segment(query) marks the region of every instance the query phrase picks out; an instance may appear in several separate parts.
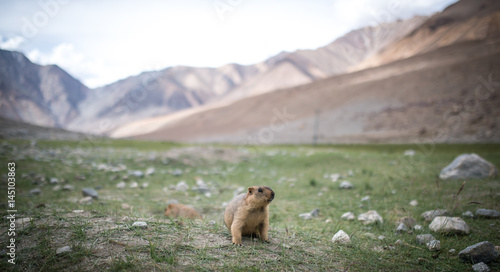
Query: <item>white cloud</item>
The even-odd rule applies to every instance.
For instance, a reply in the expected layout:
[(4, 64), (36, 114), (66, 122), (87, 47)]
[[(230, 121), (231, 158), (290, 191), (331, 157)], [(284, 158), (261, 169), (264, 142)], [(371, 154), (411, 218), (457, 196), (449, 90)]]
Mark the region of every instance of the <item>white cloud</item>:
[(6, 50), (15, 50), (19, 49), (21, 45), (25, 42), (25, 38), (21, 36), (17, 36), (10, 38), (6, 38), (4, 41), (4, 39), (1, 35), (0, 38), (0, 48)]

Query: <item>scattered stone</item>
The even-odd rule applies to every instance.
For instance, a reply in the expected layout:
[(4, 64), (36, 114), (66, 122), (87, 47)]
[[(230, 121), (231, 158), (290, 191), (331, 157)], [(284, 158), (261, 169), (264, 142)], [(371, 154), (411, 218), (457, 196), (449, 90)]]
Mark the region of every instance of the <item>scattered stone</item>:
[(129, 171), (129, 174), (134, 176), (138, 178), (140, 178), (144, 177), (144, 173), (142, 171), (138, 170), (132, 170), (134, 171)]
[(145, 174), (146, 176), (153, 175), (155, 173), (155, 169), (154, 167), (150, 167), (146, 169)]
[(449, 252), (451, 254), (455, 254), (456, 253), (456, 249), (450, 249)]
[(36, 188), (31, 190), (30, 189), (29, 194), (34, 196), (35, 195), (40, 195), (42, 193), (40, 189), (38, 188)]
[(183, 173), (184, 172), (180, 169), (176, 169), (172, 171), (171, 170), (171, 174), (174, 176), (181, 176)]
[(61, 190), (61, 186), (59, 185), (55, 185), (57, 186), (54, 186), (52, 190), (55, 191), (60, 191)]
[(370, 196), (366, 196), (362, 198), (361, 201), (364, 202), (369, 201), (370, 200)]
[(316, 209), (314, 210), (309, 213), (305, 213), (299, 214), (299, 217), (303, 218), (301, 219), (309, 220), (313, 219), (313, 218), (318, 216), (319, 214), (319, 209)]
[(479, 179), (496, 176), (499, 170), (491, 163), (485, 160), (476, 154), (472, 153), (473, 154), (462, 154), (457, 157), (451, 164), (443, 168), (439, 176), (442, 180), (453, 179)]
[(50, 179), (50, 184), (55, 184), (59, 183), (59, 180), (57, 178), (53, 177), (51, 178)]
[(118, 189), (125, 189), (126, 187), (126, 183), (124, 181), (122, 181), (120, 182), (116, 185), (117, 190)]
[(89, 188), (86, 188), (82, 189), (82, 192), (83, 196), (89, 196), (95, 199), (98, 199), (98, 195), (97, 191), (93, 190), (95, 189)]
[(416, 225), (412, 228), (417, 231), (422, 231), (423, 229), (424, 228), (420, 225)]
[(433, 240), (427, 243), (426, 244), (427, 248), (431, 251), (439, 251), (441, 249), (440, 242), (439, 240)]
[(20, 225), (28, 223), (32, 221), (32, 218), (20, 218), (22, 219), (17, 219), (16, 222), (16, 224)]
[(404, 156), (408, 156), (412, 157), (416, 154), (415, 150), (410, 150), (412, 149), (404, 151)]
[(215, 226), (216, 224), (217, 223), (213, 220), (211, 220), (207, 223), (211, 226)]
[(176, 186), (175, 190), (180, 191), (186, 191), (190, 188), (189, 187), (185, 181), (180, 181)]
[(148, 187), (149, 185), (149, 183), (148, 182), (144, 182), (141, 184), (141, 188), (144, 189)]
[(133, 223), (132, 226), (132, 227), (141, 228), (147, 228), (147, 223), (142, 221), (137, 221)]
[(352, 183), (351, 183), (347, 181), (342, 181), (339, 187), (341, 189), (352, 189), (353, 187)]
[(92, 202), (93, 198), (91, 196), (87, 196), (79, 200), (79, 203), (82, 204), (90, 204)]
[(336, 173), (332, 174), (330, 176), (332, 182), (337, 182), (338, 180), (341, 176), (340, 174)]
[(464, 235), (470, 233), (470, 229), (464, 220), (458, 217), (437, 216), (439, 217), (435, 217), (429, 226), (429, 229), (435, 232), (446, 234), (457, 234)]
[(332, 241), (333, 243), (344, 244), (349, 244), (351, 243), (351, 239), (350, 239), (349, 235), (342, 230), (340, 230), (332, 237)]
[(483, 262), (479, 262), (481, 263), (474, 264), (472, 267), (473, 271), (478, 272), (489, 272), (491, 271), (489, 267)]
[(121, 208), (125, 210), (129, 210), (130, 209), (130, 205), (126, 204), (127, 203), (122, 203), (121, 206)]
[(58, 255), (66, 253), (73, 251), (72, 250), (70, 246), (63, 246), (65, 247), (61, 247), (56, 250), (56, 255)]
[(344, 213), (341, 217), (341, 219), (346, 220), (355, 220), (355, 216), (353, 212), (348, 212)]
[(499, 256), (499, 252), (495, 250), (494, 244), (488, 241), (484, 241), (470, 246), (459, 252), (459, 257), (462, 262), (478, 263), (482, 262), (486, 263), (486, 264), (496, 260)]
[(409, 204), (412, 206), (417, 206), (418, 205), (418, 201), (416, 200), (412, 200), (412, 202), (411, 200)]
[(67, 184), (68, 185), (64, 185), (62, 189), (62, 190), (67, 191), (72, 191), (74, 190), (74, 186)]
[(129, 188), (136, 189), (134, 188), (138, 188), (138, 183), (134, 181), (135, 182), (132, 182), (130, 183)]
[(409, 231), (408, 227), (403, 223), (400, 223), (396, 229), (396, 233), (400, 233), (407, 232)]
[(381, 216), (375, 211), (373, 210), (371, 210), (367, 212), (359, 215), (358, 218), (358, 220), (362, 222), (365, 225), (376, 223), (378, 223), (382, 224), (383, 222), (383, 220)]
[(76, 213), (82, 213), (85, 211), (83, 210), (74, 210), (71, 212)]
[(462, 214), (462, 216), (467, 217), (473, 218), (474, 216), (474, 214), (470, 211), (469, 210), (465, 212)]
[(421, 214), (422, 217), (427, 221), (432, 221), (435, 217), (440, 216), (448, 216), (449, 214), (447, 210), (443, 209), (437, 209), (433, 210), (427, 211)]
[(500, 218), (500, 212), (496, 211), (497, 210), (485, 209), (477, 209), (476, 212), (476, 216), (482, 218), (495, 219)]
[(425, 244), (433, 240), (436, 240), (434, 236), (430, 234), (421, 234), (416, 236), (417, 242), (419, 244)]
[(381, 236), (378, 236), (379, 241), (380, 240), (384, 240), (386, 237), (383, 235), (379, 235)]

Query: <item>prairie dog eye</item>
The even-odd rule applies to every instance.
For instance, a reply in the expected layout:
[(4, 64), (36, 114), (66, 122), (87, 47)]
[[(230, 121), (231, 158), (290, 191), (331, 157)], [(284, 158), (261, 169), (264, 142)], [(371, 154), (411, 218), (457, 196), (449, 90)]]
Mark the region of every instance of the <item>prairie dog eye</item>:
[(260, 193), (264, 192), (263, 191), (262, 188), (259, 188), (258, 191)]

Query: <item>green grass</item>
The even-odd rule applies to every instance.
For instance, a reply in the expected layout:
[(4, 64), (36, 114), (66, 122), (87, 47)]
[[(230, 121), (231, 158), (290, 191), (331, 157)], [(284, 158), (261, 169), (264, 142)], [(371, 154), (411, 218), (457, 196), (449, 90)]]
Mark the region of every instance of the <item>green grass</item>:
[[(500, 245), (500, 226), (496, 220), (464, 218), (472, 230), (469, 236), (449, 236), (432, 233), (441, 243), (441, 250), (435, 253), (416, 243), (416, 234), (429, 233), (428, 224), (420, 215), (424, 211), (445, 208), (457, 216), (468, 210), (474, 212), (478, 208), (500, 209), (500, 181), (496, 178), (466, 181), (463, 190), (458, 193), (464, 181), (442, 181), (437, 178), (440, 170), (460, 154), (474, 152), (496, 165), (500, 165), (500, 145), (489, 144), (417, 145), (343, 145), (243, 147), (220, 145), (214, 148), (239, 150), (246, 158), (235, 161), (218, 161), (220, 152), (213, 154), (207, 159), (195, 152), (167, 158), (167, 152), (192, 146), (167, 143), (101, 139), (97, 138), (78, 142), (38, 141), (34, 149), (29, 141), (3, 141), (0, 146), (1, 181), (0, 213), (7, 216), (7, 162), (16, 162), (16, 206), (19, 218), (32, 218), (31, 222), (16, 226), (17, 265), (12, 266), (3, 258), (0, 271), (94, 271), (99, 270), (122, 271), (213, 271), (468, 271), (472, 265), (459, 262), (458, 252), (471, 244), (487, 240)], [(275, 191), (276, 197), (270, 207), (270, 245), (247, 237), (242, 248), (232, 246), (229, 233), (223, 223), (224, 204), (231, 200), (236, 189), (253, 185), (268, 185)], [(203, 220), (172, 220), (164, 217), (163, 212), (169, 199), (193, 206), (204, 216)], [(382, 225), (365, 226), (357, 221), (340, 221), (341, 214), (350, 211), (358, 215), (369, 210), (375, 210), (385, 219)], [(425, 228), (422, 232), (395, 234), (396, 220), (409, 215)], [(191, 188), (196, 186), (196, 178), (201, 178), (212, 188), (210, 197), (191, 190), (184, 192), (171, 189), (180, 181), (185, 181)], [(82, 197), (81, 189), (98, 187), (99, 199), (87, 205), (78, 202)], [(333, 244), (330, 239), (340, 228), (350, 235), (353, 243), (347, 246)], [(145, 170), (149, 167), (155, 167), (154, 175), (138, 178), (128, 175), (128, 170)], [(116, 185), (119, 181), (149, 183), (149, 187), (117, 189)], [(54, 177), (73, 186), (73, 191), (53, 190), (56, 185), (49, 182)], [(312, 220), (303, 220), (297, 215), (320, 208), (320, 216)], [(337, 187), (343, 179), (355, 184), (353, 190), (341, 190)], [(56, 249), (67, 245), (72, 246), (72, 253), (56, 255)], [(132, 223), (139, 220), (148, 222), (148, 229), (132, 228)], [(126, 171), (99, 170), (100, 165), (115, 167), (126, 166)], [(0, 231), (1, 237), (7, 237), (7, 221), (1, 221)], [(337, 172), (345, 177), (334, 183), (328, 176)], [(406, 149), (414, 149), (417, 153), (412, 157), (402, 156)], [(42, 195), (30, 196), (29, 190), (40, 187)], [(179, 176), (169, 174), (178, 168), (184, 173)], [(500, 270), (498, 262), (489, 265), (492, 270)], [(8, 239), (1, 239), (0, 248), (6, 248)], [(410, 200), (418, 200), (418, 206), (409, 206)], [(364, 196), (371, 196), (367, 202), (360, 202)], [(132, 208), (122, 209), (123, 202)], [(396, 245), (397, 240), (404, 241), (402, 245)]]

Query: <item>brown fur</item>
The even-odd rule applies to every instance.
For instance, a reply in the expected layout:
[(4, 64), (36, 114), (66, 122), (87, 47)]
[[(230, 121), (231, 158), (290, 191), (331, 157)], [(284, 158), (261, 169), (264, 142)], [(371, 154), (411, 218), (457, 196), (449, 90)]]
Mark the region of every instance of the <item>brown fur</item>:
[(266, 186), (253, 186), (248, 188), (248, 191), (235, 197), (227, 206), (224, 215), (224, 220), (226, 225), (231, 232), (233, 245), (242, 245), (242, 235), (255, 235), (261, 238), (262, 241), (269, 242), (268, 234), (269, 222), (269, 211), (268, 206), (273, 199), (275, 194), (272, 189)]
[(194, 209), (191, 207), (181, 204), (169, 204), (166, 208), (164, 214), (165, 216), (170, 217), (176, 218), (178, 217), (192, 219), (200, 219), (202, 218), (200, 214)]

